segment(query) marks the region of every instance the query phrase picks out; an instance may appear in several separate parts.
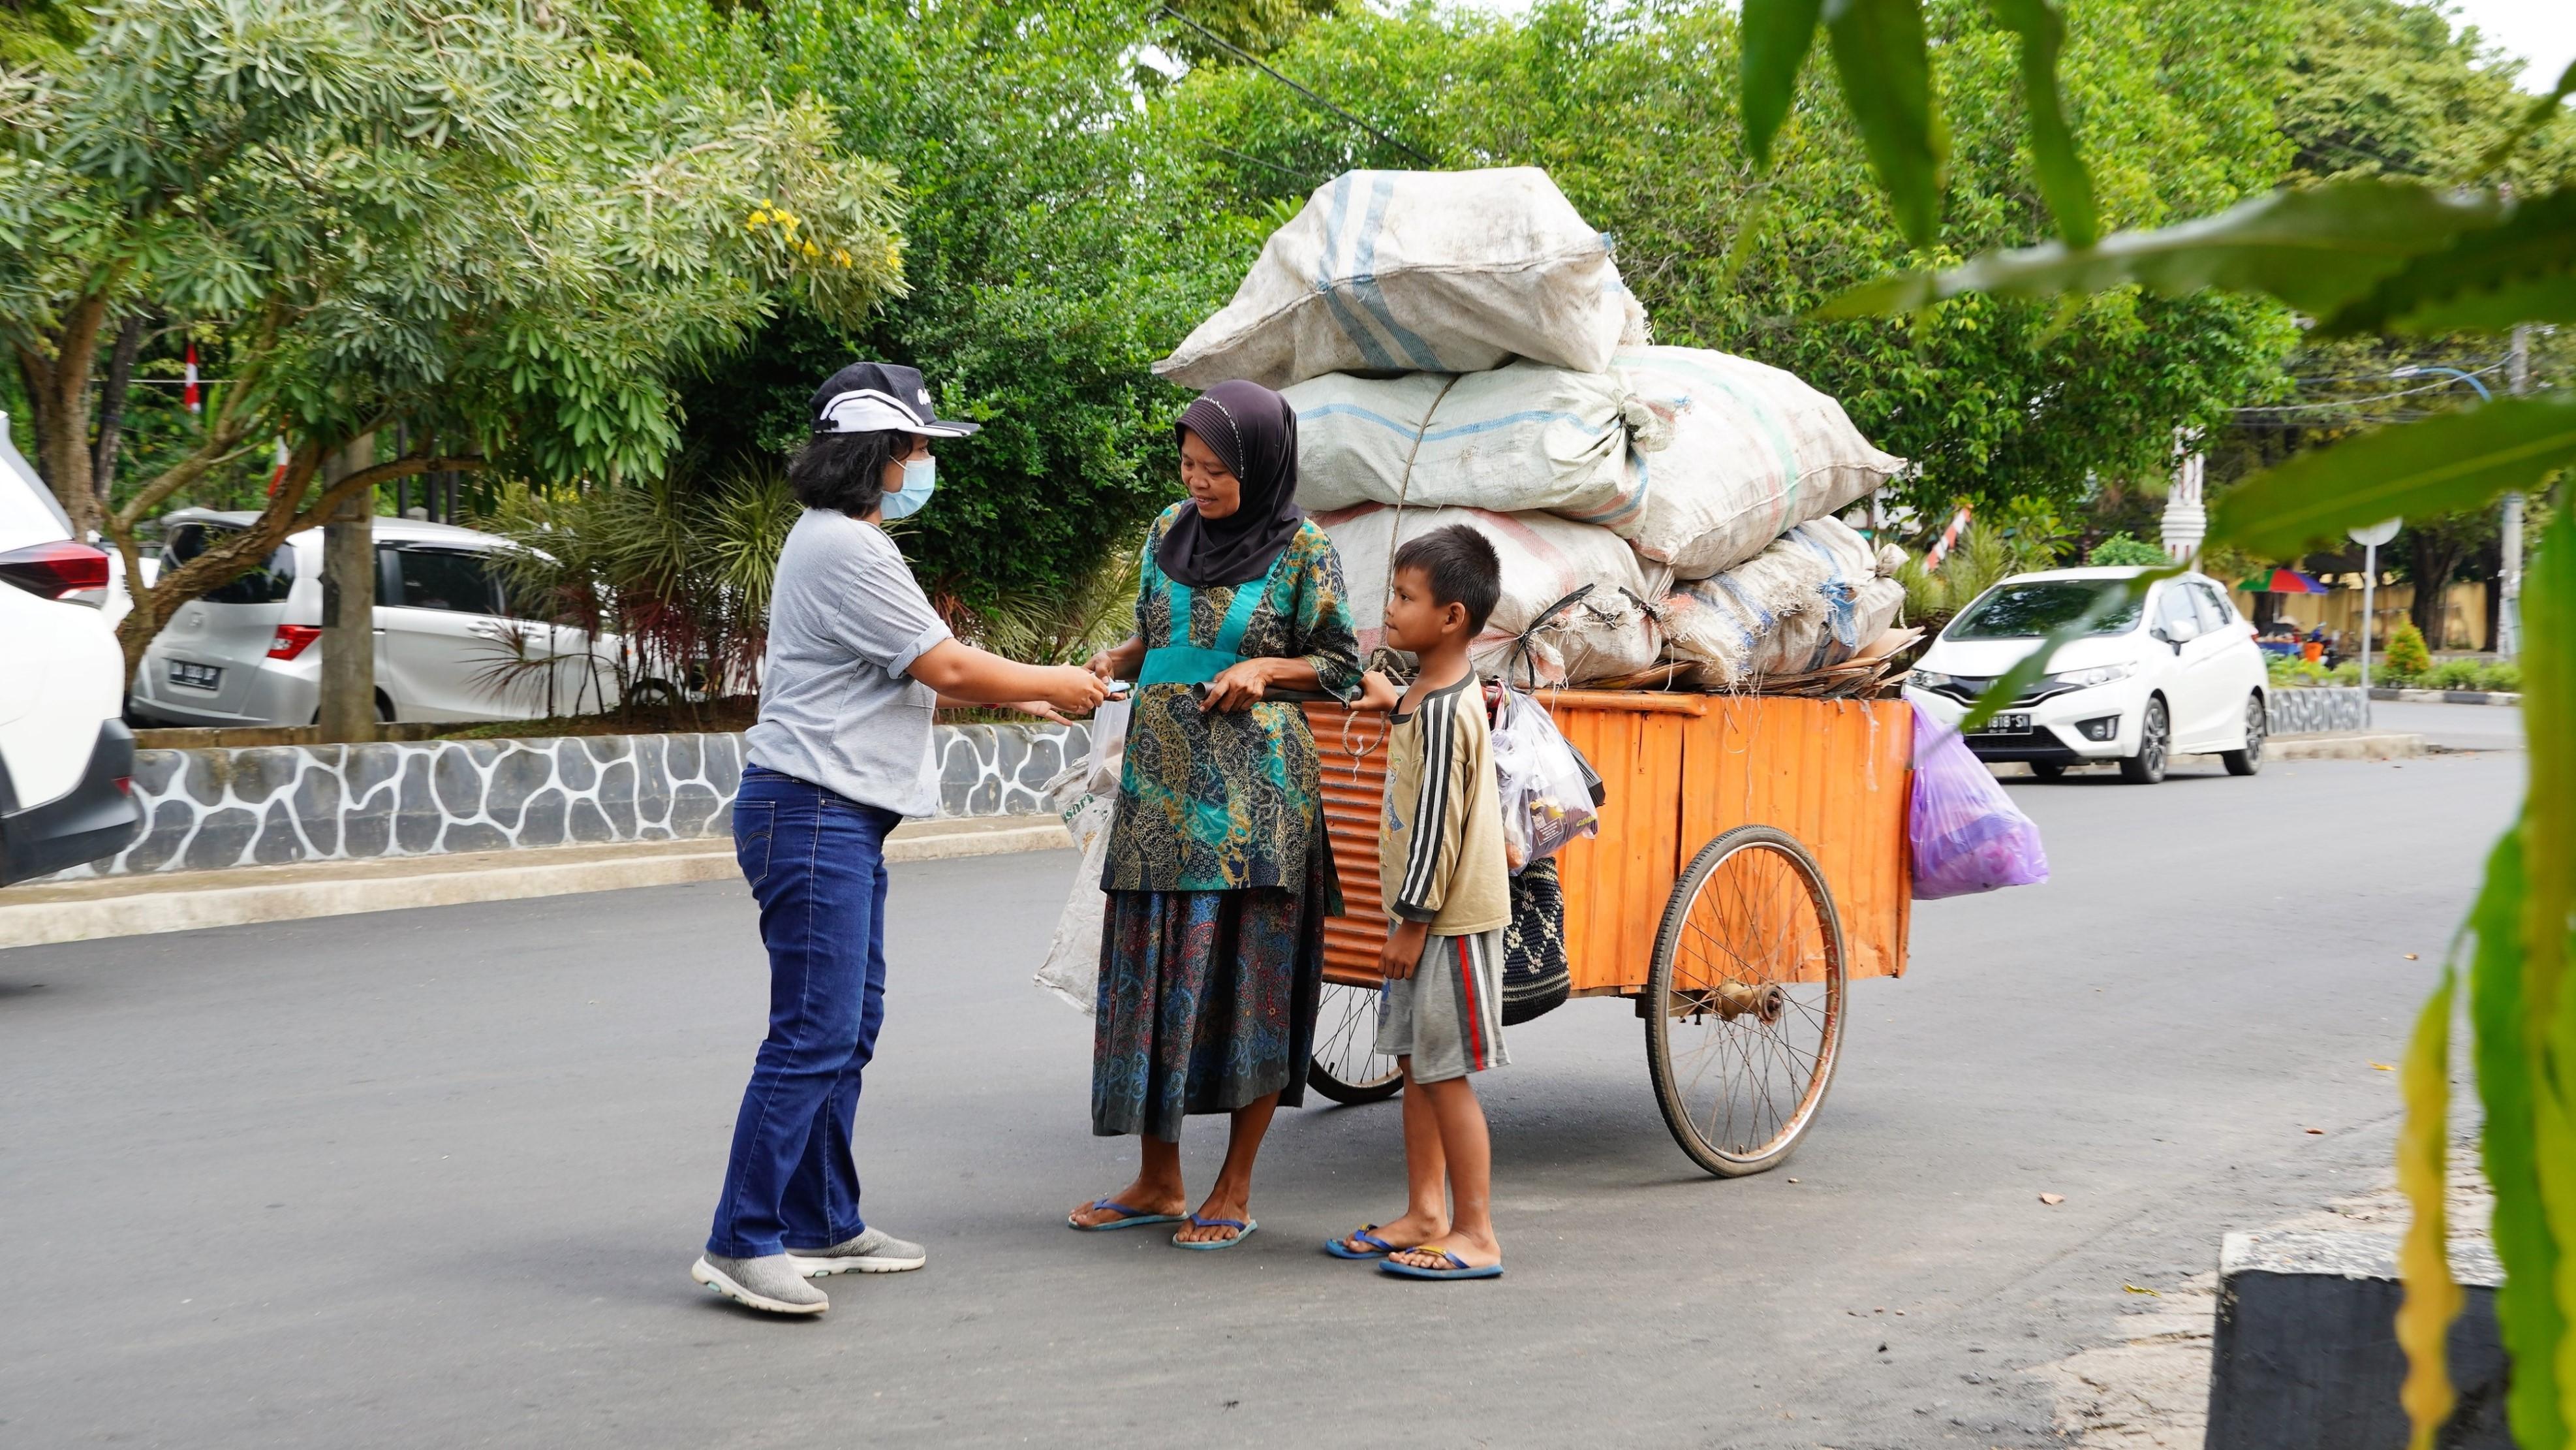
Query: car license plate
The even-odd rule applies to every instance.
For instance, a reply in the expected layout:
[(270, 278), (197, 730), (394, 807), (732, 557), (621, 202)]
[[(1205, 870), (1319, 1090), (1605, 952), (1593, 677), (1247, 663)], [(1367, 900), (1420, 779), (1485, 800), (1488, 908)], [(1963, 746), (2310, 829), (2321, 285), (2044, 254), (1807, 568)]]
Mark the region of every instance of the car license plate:
[(199, 690), (214, 691), (219, 690), (222, 668), (193, 662), (172, 660), (168, 662), (167, 675), (170, 684)]
[(1999, 713), (1989, 718), (1982, 726), (1970, 733), (1982, 735), (2007, 734), (2026, 734), (2031, 732), (2031, 716), (2027, 713)]

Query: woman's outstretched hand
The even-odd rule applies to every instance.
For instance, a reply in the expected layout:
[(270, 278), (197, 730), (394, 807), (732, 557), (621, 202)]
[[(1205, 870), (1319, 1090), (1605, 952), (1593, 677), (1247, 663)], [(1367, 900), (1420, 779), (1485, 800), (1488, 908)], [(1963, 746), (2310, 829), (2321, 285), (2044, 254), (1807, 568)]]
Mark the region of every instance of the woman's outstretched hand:
[(1039, 699), (1016, 706), (1025, 710), (1034, 705), (1073, 715), (1088, 715), (1106, 698), (1106, 686), (1102, 677), (1087, 668), (1071, 666), (1057, 666), (1044, 669), (1044, 689)]

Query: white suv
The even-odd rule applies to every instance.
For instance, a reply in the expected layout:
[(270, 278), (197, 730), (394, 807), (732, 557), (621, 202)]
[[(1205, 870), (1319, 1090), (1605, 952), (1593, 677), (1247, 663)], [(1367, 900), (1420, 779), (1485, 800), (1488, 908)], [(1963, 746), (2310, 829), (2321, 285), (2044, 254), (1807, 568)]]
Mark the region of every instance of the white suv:
[(123, 656), (99, 609), (109, 587), (109, 557), (73, 537), (68, 518), (7, 438), (6, 414), (0, 414), (0, 886), (110, 856), (133, 840), (142, 817), (131, 791), (135, 740), (122, 721)]
[[(618, 705), (617, 637), (520, 615), (509, 606), (494, 556), (514, 546), (496, 536), (445, 524), (381, 517), (372, 520), (378, 566), (374, 635), (378, 716), (383, 720), (468, 722), (597, 713)], [(303, 725), (319, 717), (323, 529), (291, 534), (260, 567), (182, 607), (148, 648), (131, 697), (137, 715), (189, 726)], [(162, 568), (165, 573), (202, 553), (224, 531), (243, 529), (257, 517), (250, 513), (190, 509), (166, 516)]]
[[(2022, 761), (2043, 778), (2056, 778), (2072, 765), (2116, 761), (2125, 780), (2156, 783), (2175, 754), (2220, 753), (2230, 774), (2250, 775), (2258, 771), (2268, 727), (2265, 665), (2251, 627), (2231, 606), (2222, 587), (2204, 575), (2188, 573), (2157, 584), (2142, 605), (2134, 601), (2056, 651), (2044, 675), (1966, 740), (1974, 754), (1989, 762)], [(2105, 592), (2145, 571), (2131, 566), (2027, 573), (2002, 580), (1961, 611), (1934, 641), (1908, 679), (1907, 697), (1941, 723), (1956, 723), (1987, 686), (2027, 654), (2048, 631), (2086, 612)]]

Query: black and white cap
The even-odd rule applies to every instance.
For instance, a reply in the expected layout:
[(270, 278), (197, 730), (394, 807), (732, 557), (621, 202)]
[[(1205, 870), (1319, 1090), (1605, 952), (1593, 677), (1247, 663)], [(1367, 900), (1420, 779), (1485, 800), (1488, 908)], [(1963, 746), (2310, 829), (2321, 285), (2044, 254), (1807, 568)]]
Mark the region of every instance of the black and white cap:
[(935, 419), (931, 397), (921, 373), (912, 367), (861, 361), (840, 369), (815, 392), (812, 428), (816, 434), (898, 431), (932, 437), (961, 437), (978, 431), (979, 423)]

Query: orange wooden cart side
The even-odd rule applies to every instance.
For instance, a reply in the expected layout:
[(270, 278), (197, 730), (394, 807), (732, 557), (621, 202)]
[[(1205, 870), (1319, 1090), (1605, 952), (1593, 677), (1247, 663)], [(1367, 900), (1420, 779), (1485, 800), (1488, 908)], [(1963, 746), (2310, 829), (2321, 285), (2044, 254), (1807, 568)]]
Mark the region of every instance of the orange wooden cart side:
[[(1642, 991), (1667, 900), (1683, 867), (1708, 841), (1740, 824), (1767, 824), (1788, 831), (1818, 859), (1843, 921), (1849, 976), (1900, 975), (1911, 916), (1905, 833), (1912, 715), (1904, 703), (1567, 690), (1542, 693), (1560, 728), (1606, 781), (1600, 831), (1560, 853), (1569, 968), (1574, 992), (1600, 994)], [(1326, 923), (1326, 974), (1329, 980), (1375, 987), (1384, 927), (1376, 851), (1384, 774), (1384, 721), (1328, 705), (1306, 707), (1321, 752), (1325, 812), (1347, 913)]]

